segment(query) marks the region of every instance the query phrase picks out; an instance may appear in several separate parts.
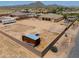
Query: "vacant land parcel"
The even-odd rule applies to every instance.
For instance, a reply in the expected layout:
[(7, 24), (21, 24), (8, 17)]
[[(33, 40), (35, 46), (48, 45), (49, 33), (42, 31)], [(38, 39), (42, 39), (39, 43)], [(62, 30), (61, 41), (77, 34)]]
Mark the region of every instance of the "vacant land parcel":
[[(11, 36), (12, 37), (13, 37), (22, 42), (22, 35), (28, 34), (31, 33), (33, 34), (39, 32), (40, 33), (41, 43), (36, 47), (32, 49), (34, 49), (40, 52), (44, 51), (47, 46), (61, 33), (66, 27), (66, 25), (63, 24), (64, 22), (63, 20), (59, 22), (55, 23), (50, 21), (43, 21), (33, 18), (29, 18), (31, 19), (25, 19), (18, 21), (17, 22), (13, 24), (1, 25), (0, 26), (1, 29), (0, 30), (5, 33)], [(61, 25), (62, 23), (63, 25)], [(43, 43), (44, 42), (46, 43)]]

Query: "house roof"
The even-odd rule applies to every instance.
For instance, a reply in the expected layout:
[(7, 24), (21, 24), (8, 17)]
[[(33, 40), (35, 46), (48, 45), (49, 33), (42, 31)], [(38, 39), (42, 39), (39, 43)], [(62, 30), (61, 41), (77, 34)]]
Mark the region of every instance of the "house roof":
[(77, 16), (70, 16), (66, 18), (68, 18), (68, 20), (73, 20), (77, 19)]
[(17, 12), (10, 14), (13, 15), (19, 15), (19, 16), (23, 15), (27, 15), (27, 13), (25, 13), (17, 11)]
[(54, 14), (48, 13), (50, 14), (43, 14), (39, 17), (43, 17), (50, 18), (57, 19), (64, 16), (56, 14)]
[(34, 40), (40, 39), (38, 38), (40, 37), (33, 34), (29, 34), (25, 35), (25, 36)]
[(36, 16), (36, 14), (34, 13), (29, 13), (21, 12), (17, 11), (17, 12), (11, 14), (11, 15), (20, 16), (26, 16), (31, 17), (32, 16)]
[(0, 21), (4, 20), (8, 21), (6, 20), (13, 20), (17, 19), (12, 17), (6, 16), (2, 16), (1, 18), (0, 16)]
[(61, 13), (66, 14), (77, 13), (78, 15), (79, 11), (64, 11)]

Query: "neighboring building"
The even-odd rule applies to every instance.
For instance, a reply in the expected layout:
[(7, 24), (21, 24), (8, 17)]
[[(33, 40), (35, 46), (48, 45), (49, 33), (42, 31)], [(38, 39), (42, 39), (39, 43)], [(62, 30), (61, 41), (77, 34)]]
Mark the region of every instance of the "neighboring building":
[(18, 11), (9, 15), (12, 17), (14, 17), (25, 18), (36, 17), (37, 15), (35, 13), (25, 12), (22, 11)]
[(63, 16), (62, 15), (54, 14), (48, 13), (50, 14), (43, 14), (40, 16), (39, 17), (40, 20), (51, 21), (58, 22), (62, 20), (63, 18)]
[(13, 17), (18, 17), (23, 18), (27, 17), (27, 13), (22, 12), (18, 11), (9, 15)]
[(8, 13), (3, 13), (5, 14), (0, 14), (0, 17), (4, 16), (8, 16), (10, 14)]
[(71, 22), (77, 19), (79, 17), (75, 16), (68, 16), (66, 20), (70, 21)]
[(0, 22), (4, 24), (15, 23), (16, 22), (16, 18), (11, 18), (13, 17), (4, 16), (6, 17), (1, 17), (0, 20)]
[(61, 13), (66, 14), (72, 14), (70, 13), (75, 14), (79, 14), (79, 11), (64, 11)]
[(40, 37), (38, 35), (32, 34), (26, 34), (28, 35), (23, 35), (22, 38), (23, 41), (28, 43), (34, 46), (35, 46), (39, 45), (40, 41)]
[(48, 13), (48, 9), (44, 8), (33, 8), (28, 10), (30, 11), (28, 12), (37, 13)]

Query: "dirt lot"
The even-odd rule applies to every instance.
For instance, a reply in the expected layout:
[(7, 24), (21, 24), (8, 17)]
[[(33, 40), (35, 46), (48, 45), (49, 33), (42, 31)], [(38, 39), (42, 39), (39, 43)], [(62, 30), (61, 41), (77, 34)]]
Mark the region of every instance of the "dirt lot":
[[(55, 39), (59, 33), (60, 33), (67, 27), (64, 25), (60, 25), (63, 24), (63, 21), (56, 23), (55, 23), (48, 21), (40, 21), (36, 19), (32, 18), (33, 19), (28, 19), (17, 21), (16, 23), (7, 25), (0, 25), (0, 30), (16, 38), (21, 41), (22, 41), (21, 37), (22, 39), (22, 35), (30, 33), (33, 33), (40, 32), (40, 36), (42, 41), (40, 45), (35, 48), (36, 49), (40, 51), (43, 51), (47, 46), (47, 45)], [(1, 57), (39, 57), (37, 56), (33, 53), (30, 51), (29, 51), (23, 47), (16, 43), (10, 40), (11, 39), (1, 34), (0, 35), (1, 36), (0, 39), (4, 39), (0, 41), (0, 42), (4, 42), (5, 43), (0, 43), (0, 45), (2, 45), (1, 51), (4, 51), (1, 53)], [(64, 53), (63, 55), (64, 51), (61, 56), (58, 51), (58, 55), (57, 53), (52, 53), (52, 52), (50, 49), (48, 52), (44, 57), (63, 57)], [(71, 34), (71, 31), (74, 35), (74, 30), (72, 31), (71, 30), (69, 31)], [(60, 41), (64, 42), (62, 41), (64, 38), (65, 40), (64, 36), (61, 38), (63, 39), (58, 42), (62, 42)], [(59, 45), (59, 43), (56, 44)], [(69, 38), (71, 37), (70, 35)], [(14, 53), (15, 51), (16, 53)], [(10, 51), (7, 51), (8, 50)], [(17, 52), (16, 51), (17, 49)], [(23, 52), (20, 52), (21, 51)], [(24, 55), (21, 55), (22, 54)]]
[[(17, 23), (6, 25), (2, 25), (1, 28), (2, 31), (12, 36), (13, 37), (17, 38), (18, 40), (22, 41), (22, 35), (30, 33), (35, 33), (39, 32), (40, 34), (41, 41), (40, 45), (39, 45), (36, 47), (34, 48), (37, 49), (39, 51), (43, 51), (48, 45), (49, 44), (60, 34), (58, 33), (60, 33), (67, 27), (65, 25), (61, 25), (61, 22), (64, 22), (62, 21), (57, 23), (52, 22), (48, 21), (41, 21), (37, 19), (33, 18), (29, 18), (31, 19), (26, 19), (15, 22)], [(44, 42), (46, 43), (43, 43)]]
[(32, 56), (36, 57), (37, 57), (37, 56), (28, 50), (21, 46), (15, 42), (11, 40), (11, 39), (0, 33), (0, 57), (10, 57), (14, 58), (15, 57), (34, 57)]

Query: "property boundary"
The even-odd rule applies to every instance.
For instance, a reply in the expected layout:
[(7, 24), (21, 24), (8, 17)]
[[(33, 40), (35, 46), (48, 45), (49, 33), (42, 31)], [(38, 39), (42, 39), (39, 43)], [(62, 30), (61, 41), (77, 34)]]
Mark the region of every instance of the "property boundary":
[(22, 42), (15, 38), (0, 30), (0, 34), (1, 33), (10, 38), (17, 43), (21, 45), (27, 49), (31, 51), (41, 57), (43, 57), (49, 50), (51, 48), (62, 36), (70, 27), (76, 20), (71, 23), (70, 24), (70, 25), (65, 28), (63, 32), (58, 35), (47, 47), (41, 52), (35, 49), (33, 49), (35, 48), (31, 46), (23, 42)]

